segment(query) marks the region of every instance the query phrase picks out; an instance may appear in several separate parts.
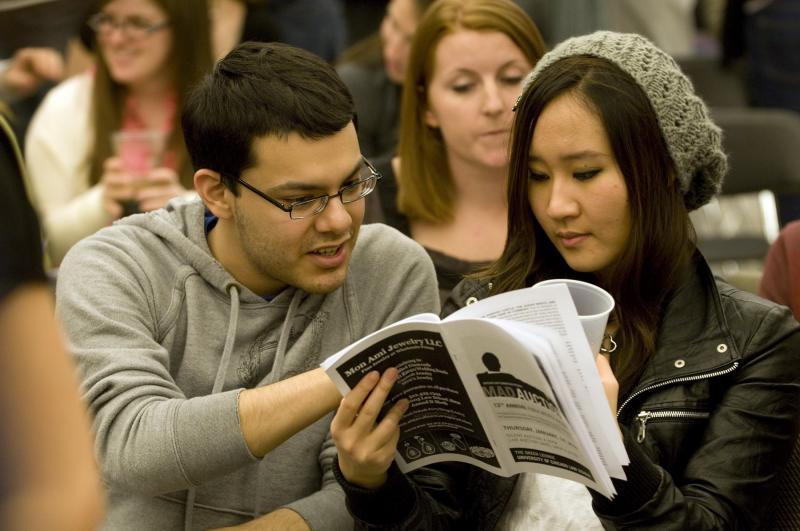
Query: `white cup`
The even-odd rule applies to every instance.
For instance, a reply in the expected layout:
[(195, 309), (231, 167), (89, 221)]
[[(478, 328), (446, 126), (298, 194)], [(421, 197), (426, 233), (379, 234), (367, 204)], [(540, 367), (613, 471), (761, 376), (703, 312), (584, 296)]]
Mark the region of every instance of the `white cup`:
[(577, 311), (579, 320), (583, 328), (592, 352), (598, 354), (603, 338), (608, 318), (615, 305), (613, 297), (602, 288), (586, 282), (569, 279), (551, 279), (537, 283), (534, 287), (558, 284), (566, 284)]

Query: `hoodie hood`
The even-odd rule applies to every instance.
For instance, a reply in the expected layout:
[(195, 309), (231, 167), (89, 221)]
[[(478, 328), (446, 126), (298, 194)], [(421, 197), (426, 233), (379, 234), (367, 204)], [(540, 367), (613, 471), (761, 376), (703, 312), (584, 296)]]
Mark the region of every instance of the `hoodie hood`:
[(205, 206), (199, 198), (195, 197), (190, 199), (178, 198), (169, 202), (166, 208), (147, 213), (133, 215), (122, 219), (114, 225), (127, 225), (139, 227), (159, 237), (181, 260), (184, 264), (192, 268), (210, 284), (222, 292), (228, 294), (231, 286), (235, 286), (242, 295), (247, 298), (246, 292), (260, 301), (264, 302), (258, 295), (254, 294), (233, 278), (213, 256), (208, 245), (203, 223), (198, 223), (198, 218), (202, 220), (206, 210)]

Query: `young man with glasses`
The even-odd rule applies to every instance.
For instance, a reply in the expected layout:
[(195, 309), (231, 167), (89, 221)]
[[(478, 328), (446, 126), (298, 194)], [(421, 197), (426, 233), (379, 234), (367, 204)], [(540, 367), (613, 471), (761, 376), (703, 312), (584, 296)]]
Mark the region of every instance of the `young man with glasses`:
[[(382, 224), (361, 227), (365, 196), (373, 190), (380, 176), (359, 152), (352, 99), (330, 66), (311, 54), (285, 45), (245, 43), (230, 53), (190, 94), (182, 114), (184, 137), (195, 168), (194, 184), (201, 201), (177, 201), (156, 212), (129, 217), (77, 244), (62, 263), (58, 285), (59, 313), (80, 366), (85, 395), (95, 415), (96, 445), (110, 494), (108, 526), (115, 529), (182, 529), (230, 526), (248, 522), (271, 529), (341, 529), (353, 526), (331, 469), (336, 452), (328, 434), (331, 413), (342, 398), (318, 366), (322, 359), (376, 329), (415, 313), (438, 310), (437, 289), (432, 265), (421, 247)], [(387, 373), (380, 383), (387, 386), (393, 377)]]

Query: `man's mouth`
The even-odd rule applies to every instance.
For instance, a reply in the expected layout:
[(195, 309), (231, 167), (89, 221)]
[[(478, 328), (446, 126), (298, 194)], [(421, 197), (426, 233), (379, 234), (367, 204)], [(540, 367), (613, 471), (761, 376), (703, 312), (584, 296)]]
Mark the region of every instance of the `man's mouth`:
[(322, 256), (332, 256), (336, 254), (339, 250), (341, 246), (337, 246), (335, 247), (327, 247), (319, 249), (312, 251), (312, 254), (316, 254)]

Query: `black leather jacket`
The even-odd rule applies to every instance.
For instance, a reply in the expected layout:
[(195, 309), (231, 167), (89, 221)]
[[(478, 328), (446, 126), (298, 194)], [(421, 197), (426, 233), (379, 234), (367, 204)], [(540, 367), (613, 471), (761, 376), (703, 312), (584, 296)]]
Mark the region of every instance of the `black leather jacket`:
[[(657, 341), (657, 351), (632, 392), (621, 400), (618, 416), (631, 463), (626, 469), (628, 481), (614, 481), (618, 494), (612, 502), (593, 492), (593, 508), (608, 529), (755, 529), (774, 489), (776, 477), (787, 461), (800, 425), (800, 327), (787, 309), (714, 279), (704, 260), (698, 254), (691, 269), (668, 303)], [(388, 482), (379, 490), (368, 491), (354, 487), (341, 478), (357, 527), (366, 529), (493, 529), (510, 497), (516, 478), (502, 478), (471, 466), (449, 463), (417, 470), (407, 478), (392, 468)], [(486, 297), (488, 285), (467, 280), (456, 288), (442, 312), (447, 315), (474, 298)]]

